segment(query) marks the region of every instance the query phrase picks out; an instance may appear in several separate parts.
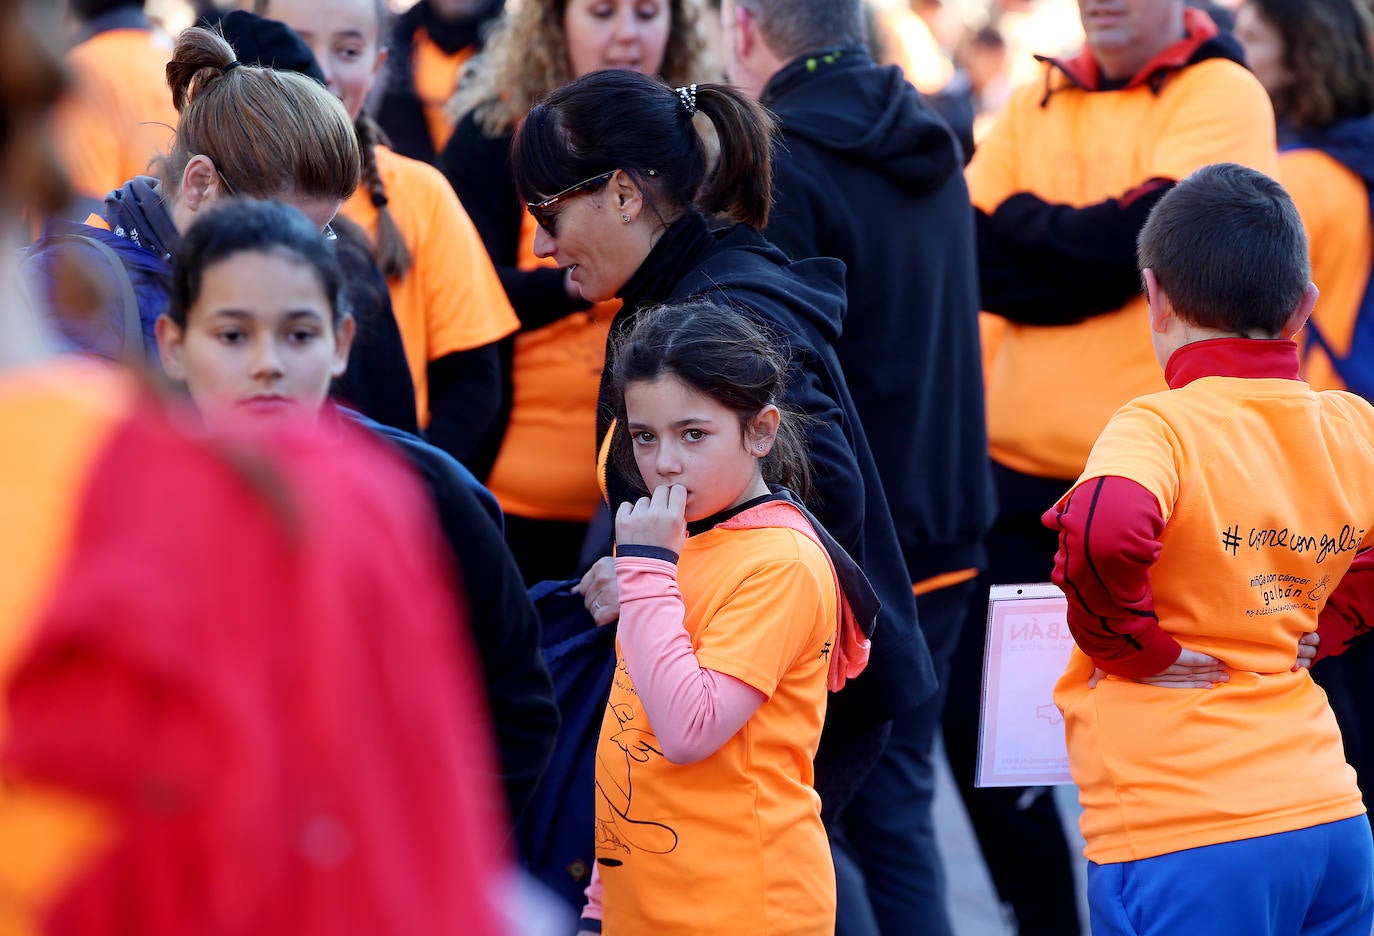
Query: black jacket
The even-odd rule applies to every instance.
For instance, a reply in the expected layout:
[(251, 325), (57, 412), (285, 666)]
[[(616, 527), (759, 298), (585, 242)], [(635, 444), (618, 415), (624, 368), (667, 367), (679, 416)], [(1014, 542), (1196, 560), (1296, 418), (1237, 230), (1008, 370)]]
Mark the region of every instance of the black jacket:
[(421, 0), (395, 19), (388, 41), (389, 55), (382, 80), (369, 108), (386, 135), (392, 151), (432, 164), (436, 162), (436, 154), (423, 107), (414, 86), (414, 38), (418, 30), (424, 29), (435, 44), (449, 56), (469, 46), (481, 49), (483, 28), (501, 13), (504, 0), (486, 0), (462, 22), (447, 22), (434, 13), (429, 0)]
[(514, 561), (492, 516), (469, 485), (474, 483), (451, 456), (413, 435), (342, 411), (394, 445), (423, 480), (435, 506), (440, 524), (458, 565), (456, 578), (468, 609), (472, 636), (478, 652), (511, 821), (517, 820), (529, 802), (551, 756), (559, 721), (552, 683), (542, 655), (540, 622)]
[(985, 563), (981, 541), (995, 512), (988, 460), (977, 313), (979, 305), (973, 211), (962, 173), (961, 155), (951, 133), (895, 67), (878, 67), (862, 48), (846, 47), (818, 52), (796, 60), (773, 77), (761, 99), (779, 118), (782, 143), (774, 163), (774, 202), (767, 237), (794, 257), (828, 256), (843, 260), (847, 269), (848, 314), (835, 348), (877, 463), (912, 582)]
[[(825, 528), (864, 571), (882, 603), (868, 668), (831, 700), (826, 722), (828, 735), (846, 737), (874, 727), (923, 701), (936, 689), (933, 667), (917, 622), (916, 606), (876, 467), (832, 344), (839, 334), (845, 307), (842, 264), (832, 259), (791, 260), (758, 233), (742, 225), (712, 234), (701, 215), (691, 210), (668, 229), (621, 292), (623, 307), (611, 325), (611, 346), (633, 324), (639, 311), (659, 303), (699, 297), (741, 309), (787, 343), (791, 372), (784, 403), (810, 418), (803, 427), (814, 470), (814, 493), (809, 505)], [(640, 495), (640, 481), (621, 474), (612, 463), (607, 465), (607, 489), (612, 507)], [(598, 417), (598, 441), (604, 438), (615, 412), (608, 370), (603, 376)]]

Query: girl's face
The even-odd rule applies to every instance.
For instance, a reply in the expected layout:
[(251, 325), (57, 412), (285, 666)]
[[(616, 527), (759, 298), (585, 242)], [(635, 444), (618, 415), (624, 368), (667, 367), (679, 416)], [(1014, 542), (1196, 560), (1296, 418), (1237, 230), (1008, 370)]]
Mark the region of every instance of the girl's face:
[(286, 24), (309, 46), (326, 77), (329, 90), (341, 100), (353, 120), (357, 119), (375, 77), (386, 56), (380, 48), (380, 28), (375, 0), (270, 0), (265, 15)]
[(574, 79), (604, 68), (625, 68), (652, 75), (659, 73), (663, 65), (671, 21), (670, 0), (568, 0), (564, 15), (564, 26), (572, 75)]
[(171, 377), (184, 381), (197, 408), (211, 426), (247, 417), (271, 420), (315, 420), (327, 396), (332, 379), (344, 373), (354, 330), (353, 320), (345, 317), (335, 329), (332, 309), (318, 274), (308, 263), (288, 254), (246, 251), (219, 260), (203, 270), (199, 295), (189, 309), (184, 330), (164, 315), (158, 322), (157, 341), (164, 369)]
[(627, 426), (636, 462), (645, 485), (651, 492), (659, 486), (682, 485), (687, 489), (686, 520), (702, 519), (769, 492), (761, 474), (760, 460), (771, 448), (776, 432), (776, 409), (768, 406), (751, 423), (750, 437), (746, 439), (738, 414), (712, 398), (701, 393), (674, 376), (666, 375), (652, 381), (630, 382), (625, 389)]
[(1252, 4), (1246, 4), (1236, 15), (1235, 35), (1244, 48), (1246, 63), (1267, 92), (1272, 96), (1287, 87), (1293, 80), (1292, 73), (1285, 64), (1285, 45), (1279, 30)]
[[(618, 172), (605, 181), (588, 190), (560, 198), (543, 213), (551, 227), (538, 224), (533, 246), (535, 256), (553, 258), (560, 269), (570, 269), (569, 277), (587, 301), (599, 302), (614, 298), (647, 256), (653, 244), (646, 233), (646, 219), (640, 216), (647, 206), (636, 190), (629, 188), (623, 173)], [(620, 203), (627, 190), (631, 193), (626, 204)], [(629, 216), (633, 223), (624, 221)]]

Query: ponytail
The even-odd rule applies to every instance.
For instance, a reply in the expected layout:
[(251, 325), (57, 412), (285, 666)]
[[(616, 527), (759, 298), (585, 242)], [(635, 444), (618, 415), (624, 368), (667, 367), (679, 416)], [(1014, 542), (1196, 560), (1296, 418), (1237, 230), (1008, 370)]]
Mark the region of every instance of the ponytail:
[(402, 278), (410, 269), (412, 258), (388, 205), (389, 201), (376, 161), (375, 147), (383, 140), (383, 131), (364, 109), (354, 123), (361, 156), (361, 181), (378, 213), (376, 239), (372, 247), (374, 259), (384, 276), (392, 280)]
[(173, 58), (167, 63), (165, 71), (168, 85), (172, 92), (174, 106), (179, 114), (183, 112), (187, 103), (210, 84), (227, 76), (225, 69), (235, 61), (234, 50), (222, 36), (205, 29), (194, 28), (186, 30), (179, 36)]
[(771, 204), (773, 143), (776, 123), (771, 114), (736, 88), (718, 84), (699, 84), (695, 86), (695, 108), (710, 120), (719, 141), (719, 156), (714, 169), (703, 184), (694, 202), (706, 214), (718, 214), (757, 229), (766, 227)]

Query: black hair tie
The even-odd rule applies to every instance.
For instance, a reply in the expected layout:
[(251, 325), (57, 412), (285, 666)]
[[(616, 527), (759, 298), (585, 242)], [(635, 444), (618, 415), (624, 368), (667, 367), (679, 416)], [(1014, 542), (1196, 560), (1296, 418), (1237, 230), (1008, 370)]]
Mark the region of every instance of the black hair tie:
[(233, 70), (244, 64), (237, 60), (234, 60), (229, 63), (221, 67), (221, 71), (222, 75), (227, 75)]
[(372, 204), (375, 208), (380, 209), (385, 208), (389, 203), (388, 196), (383, 192), (374, 192), (370, 195)]

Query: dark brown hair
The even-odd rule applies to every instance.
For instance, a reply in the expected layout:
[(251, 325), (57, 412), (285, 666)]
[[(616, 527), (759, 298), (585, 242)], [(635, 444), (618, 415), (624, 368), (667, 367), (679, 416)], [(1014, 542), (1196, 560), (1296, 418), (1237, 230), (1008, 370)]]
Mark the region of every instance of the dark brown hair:
[(710, 170), (705, 144), (680, 93), (658, 79), (627, 70), (601, 70), (585, 76), (556, 91), (532, 109), (514, 137), (511, 160), (517, 188), (527, 202), (543, 199), (589, 177), (618, 168), (631, 176), (664, 222), (670, 223), (690, 206), (759, 228), (766, 227), (771, 200), (771, 166), (775, 123), (770, 114), (741, 92), (729, 86), (709, 83), (693, 85), (695, 110), (709, 120), (719, 140), (719, 158)]
[(1296, 128), (1322, 129), (1342, 119), (1374, 113), (1374, 56), (1371, 52), (1371, 32), (1374, 28), (1374, 18), (1361, 0), (1248, 0), (1249, 5), (1280, 34), (1284, 47), (1284, 63), (1294, 78), (1289, 86), (1272, 93), (1276, 116)]
[(787, 360), (776, 350), (781, 344), (743, 313), (702, 299), (647, 309), (618, 343), (611, 356), (617, 423), (610, 456), (625, 477), (642, 481), (627, 430), (625, 388), (628, 384), (671, 376), (737, 414), (746, 440), (751, 420), (769, 403), (778, 407), (782, 414), (775, 444), (760, 466), (765, 481), (788, 487), (806, 501), (811, 491), (811, 468), (799, 424), (801, 418), (781, 405), (788, 372)]
[(206, 154), (237, 195), (272, 200), (286, 195), (344, 201), (358, 188), (361, 161), (355, 130), (340, 102), (322, 86), (301, 74), (250, 65), (235, 65), (234, 51), (222, 37), (205, 28), (193, 27), (181, 32), (165, 72), (179, 116), (174, 147), (160, 162), (160, 174), (170, 196), (175, 194), (185, 167), (193, 155)]
[(1179, 316), (1188, 322), (1211, 329), (1277, 337), (1303, 296), (1311, 275), (1305, 232), (1293, 200), (1278, 182), (1261, 172), (1234, 164), (1224, 163), (1202, 167), (1181, 181), (1153, 207), (1138, 240), (1138, 267), (1151, 269)]

